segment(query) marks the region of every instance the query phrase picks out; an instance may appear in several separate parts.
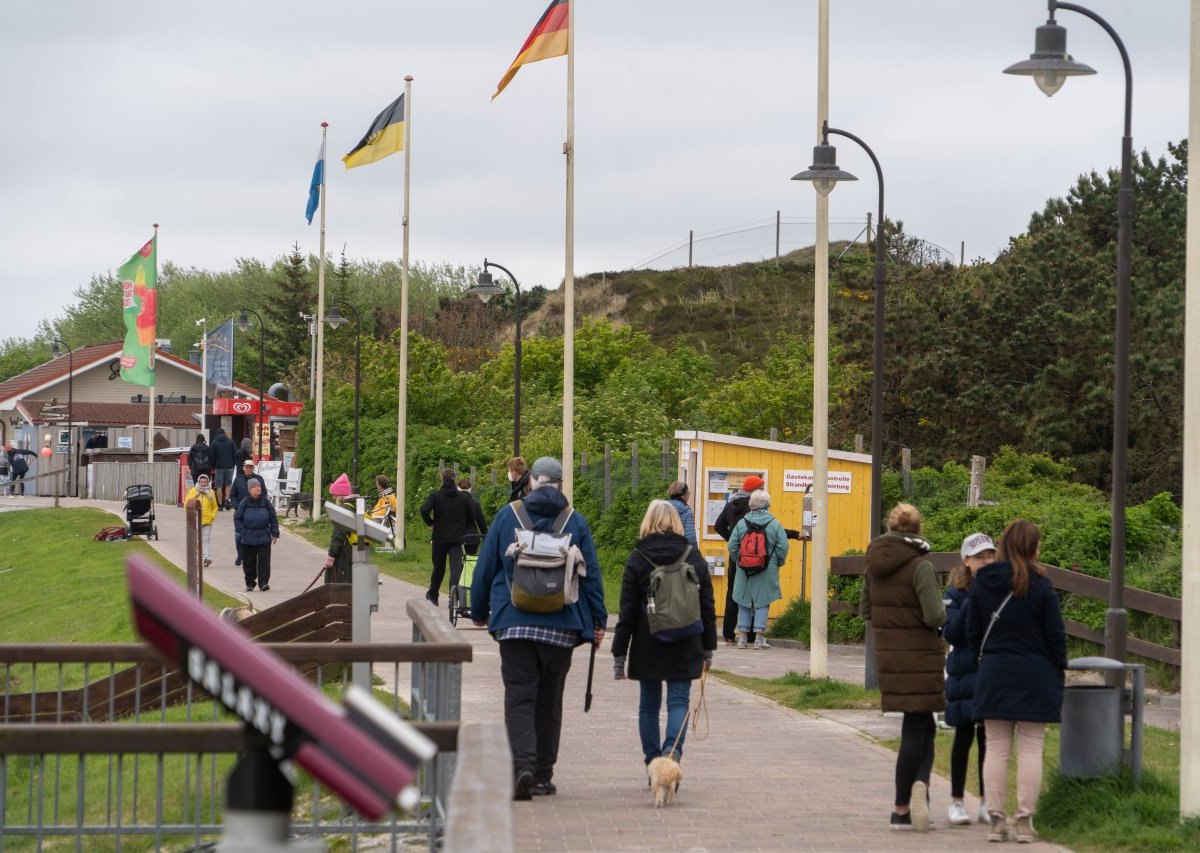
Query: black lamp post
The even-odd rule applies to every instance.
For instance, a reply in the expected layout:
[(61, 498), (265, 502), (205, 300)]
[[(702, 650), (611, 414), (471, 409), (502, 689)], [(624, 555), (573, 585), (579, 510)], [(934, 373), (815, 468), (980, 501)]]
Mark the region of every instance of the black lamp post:
[(73, 350), (59, 339), (54, 337), (52, 344), (52, 353), (55, 358), (60, 357), (64, 348), (68, 359), (68, 413), (67, 417), (68, 435), (68, 468), (67, 491), (69, 496), (75, 496), (72, 490), (74, 470), (74, 459), (73, 448), (74, 444), (73, 421)]
[[(836, 148), (828, 144), (828, 135), (834, 134), (846, 137), (858, 144), (869, 156), (876, 170), (878, 183), (878, 219), (875, 250), (874, 285), (874, 313), (871, 450), (872, 460), (870, 526), (869, 538), (874, 538), (881, 532), (882, 466), (882, 438), (884, 309), (885, 289), (884, 178), (878, 159), (872, 150), (862, 139), (847, 131), (829, 127), (827, 121), (822, 126), (822, 142), (813, 148), (813, 164), (809, 169), (794, 176), (792, 180), (809, 180), (820, 195), (828, 195), (839, 181), (858, 180), (855, 176), (838, 168), (836, 161)], [(878, 687), (874, 636), (869, 625), (865, 635), (865, 657), (864, 686), (870, 689)]]
[(1060, 9), (1076, 12), (1094, 21), (1108, 33), (1115, 43), (1123, 62), (1125, 75), (1124, 128), (1121, 152), (1121, 166), (1117, 208), (1117, 285), (1116, 294), (1112, 486), (1109, 608), (1106, 613), (1105, 656), (1124, 662), (1126, 655), (1127, 614), (1123, 604), (1124, 576), (1126, 486), (1126, 459), (1128, 435), (1128, 407), (1131, 294), (1132, 225), (1134, 214), (1131, 125), (1132, 107), (1132, 71), (1127, 51), (1116, 31), (1100, 16), (1077, 4), (1048, 0), (1049, 21), (1037, 29), (1034, 52), (1029, 59), (1009, 66), (1004, 73), (1033, 76), (1038, 87), (1048, 96), (1054, 95), (1068, 76), (1094, 75), (1094, 69), (1073, 59), (1066, 51), (1066, 29), (1055, 22), (1055, 10)]
[(261, 316), (252, 309), (242, 308), (240, 316), (236, 324), (239, 330), (245, 332), (249, 330), (251, 325), (247, 315), (252, 314), (257, 319), (260, 331), (258, 390), (259, 390), (259, 407), (257, 425), (257, 442), (259, 446), (259, 456), (262, 456), (264, 405), (264, 371), (265, 341), (264, 337), (265, 327)]
[(513, 414), (513, 456), (520, 456), (520, 410), (521, 350), (522, 339), (521, 326), (522, 319), (521, 308), (521, 293), (518, 281), (508, 269), (485, 258), (483, 267), (478, 277), (476, 286), (466, 292), (478, 296), (485, 304), (494, 296), (505, 294), (503, 288), (495, 284), (492, 276), (488, 271), (489, 267), (497, 268), (506, 274), (513, 283), (515, 290), (515, 329), (514, 352), (514, 391)]
[(356, 324), (355, 355), (354, 416), (352, 461), (351, 470), (351, 480), (356, 490), (358, 486), (358, 479), (360, 404), (361, 358), (360, 352), (361, 338), (361, 320), (359, 312), (345, 300), (334, 300), (324, 321), (332, 328), (336, 329), (348, 321), (340, 312), (338, 306), (344, 306), (353, 316)]
[(829, 127), (827, 121), (822, 127), (822, 143), (814, 147), (813, 164), (809, 169), (794, 176), (793, 180), (811, 180), (818, 193), (828, 196), (838, 181), (858, 180), (855, 176), (838, 168), (836, 161), (836, 148), (828, 144), (828, 135), (833, 134), (844, 136), (855, 142), (868, 154), (876, 170), (878, 181), (878, 222), (875, 247), (874, 286), (874, 315), (871, 448), (872, 462), (870, 529), (871, 539), (881, 533), (882, 418), (884, 361), (883, 357), (885, 284), (884, 179), (878, 159), (872, 150), (862, 139), (847, 131)]

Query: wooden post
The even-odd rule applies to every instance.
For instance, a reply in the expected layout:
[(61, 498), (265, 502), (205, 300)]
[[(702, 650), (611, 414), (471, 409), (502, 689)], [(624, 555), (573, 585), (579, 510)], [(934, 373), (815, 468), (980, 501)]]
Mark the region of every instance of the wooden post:
[(579, 454), (580, 460), (580, 471), (581, 475), (586, 473), (588, 469), (588, 460), (586, 451)]
[(662, 475), (664, 480), (673, 481), (674, 479), (670, 464), (670, 439), (664, 439), (662, 442)]
[(470, 468), (470, 478), (473, 488), (477, 483), (477, 467), (473, 465)]
[(691, 268), (693, 264), (693, 243), (694, 231), (689, 229), (688, 254), (688, 267)]
[(631, 455), (630, 459), (631, 473), (631, 492), (636, 495), (639, 481), (639, 465), (638, 446), (637, 442), (633, 442), (631, 446)]
[(912, 493), (911, 468), (911, 452), (910, 448), (902, 447), (901, 452), (902, 480), (902, 489), (905, 497), (911, 497)]
[(778, 264), (780, 257), (780, 245), (781, 223), (781, 211), (777, 210), (776, 217), (775, 261)]
[(611, 505), (612, 499), (611, 457), (611, 445), (606, 441), (604, 451), (603, 480), (604, 481), (603, 490), (604, 497), (603, 506), (605, 510)]
[[(854, 444), (856, 453), (863, 453), (864, 449), (864, 436), (861, 434), (856, 434)], [(873, 460), (873, 464), (878, 461)]]
[(497, 471), (495, 467), (491, 467), (491, 486), (494, 488), (497, 484)]
[(769, 430), (769, 440), (774, 441), (778, 441), (778, 427), (771, 427)]
[(968, 506), (977, 506), (981, 504), (986, 464), (986, 458), (974, 454), (971, 458), (970, 477), (970, 482), (968, 490)]

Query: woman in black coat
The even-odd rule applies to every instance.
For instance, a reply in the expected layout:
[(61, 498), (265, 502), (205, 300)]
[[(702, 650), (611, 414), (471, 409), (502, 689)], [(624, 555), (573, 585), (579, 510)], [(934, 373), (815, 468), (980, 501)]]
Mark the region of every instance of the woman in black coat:
[[(964, 539), (960, 549), (962, 563), (951, 571), (944, 599), (948, 621), (943, 631), (943, 637), (952, 647), (946, 661), (945, 691), (947, 706), (944, 716), (945, 722), (955, 730), (950, 762), (952, 803), (949, 808), (949, 820), (952, 825), (966, 825), (972, 823), (963, 801), (970, 753), (973, 743), (978, 742), (977, 763), (981, 799), (986, 791), (983, 769), (986, 750), (985, 730), (974, 709), (974, 696), (978, 667), (977, 650), (969, 645), (966, 636), (965, 607), (975, 573), (995, 560), (996, 552), (993, 540), (985, 533), (973, 533)], [(991, 823), (985, 803), (981, 803), (979, 813), (980, 823)]]
[(1030, 522), (1018, 519), (1010, 523), (1003, 534), (999, 551), (1000, 560), (978, 571), (966, 609), (966, 636), (969, 645), (980, 652), (975, 694), (975, 715), (985, 721), (987, 748), (984, 770), (991, 827), (989, 841), (1002, 841), (1008, 836), (1005, 809), (1009, 757), (1015, 730), (1017, 747), (1017, 794), (1016, 835), (1018, 842), (1036, 840), (1032, 821), (1042, 780), (1042, 755), (1045, 724), (1060, 722), (1066, 660), (1065, 630), (1056, 592), (1037, 561), (1041, 532)]
[[(628, 657), (628, 678), (640, 681), (639, 730), (645, 764), (662, 755), (681, 756), (690, 699), (691, 684), (711, 662), (716, 645), (716, 620), (713, 588), (706, 561), (686, 540), (678, 513), (666, 500), (651, 501), (639, 531), (639, 540), (625, 567), (620, 596), (620, 613), (613, 640), (614, 676), (619, 680), (626, 678), (626, 662)], [(679, 560), (687, 552), (686, 561), (697, 578), (701, 627), (697, 633), (669, 642), (660, 640), (651, 635), (647, 609), (650, 577), (656, 566), (668, 566)], [(664, 681), (667, 687), (667, 728), (660, 738), (659, 721)]]

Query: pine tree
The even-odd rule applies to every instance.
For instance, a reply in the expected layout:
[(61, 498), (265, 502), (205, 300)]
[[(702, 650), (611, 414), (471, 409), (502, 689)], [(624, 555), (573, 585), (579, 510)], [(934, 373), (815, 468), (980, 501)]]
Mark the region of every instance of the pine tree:
[(281, 380), (298, 360), (304, 362), (306, 371), (310, 352), (308, 323), (299, 317), (301, 313), (310, 314), (316, 310), (316, 290), (306, 257), (302, 255), (297, 242), (284, 261), (275, 265), (276, 275), (274, 293), (261, 310), (266, 324), (265, 337), (265, 380), (268, 385)]

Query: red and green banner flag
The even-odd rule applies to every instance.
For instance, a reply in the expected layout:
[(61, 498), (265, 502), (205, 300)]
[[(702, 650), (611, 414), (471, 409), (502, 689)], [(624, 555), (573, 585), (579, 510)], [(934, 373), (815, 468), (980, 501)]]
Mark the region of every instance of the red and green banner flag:
[(513, 78), (522, 65), (549, 58), (566, 55), (568, 51), (568, 30), (569, 0), (551, 0), (550, 4), (530, 33), (518, 54), (498, 84), (496, 91), (492, 96), (492, 101), (499, 95)]
[(156, 338), (156, 236), (149, 241), (119, 268), (118, 273), (123, 289), (123, 313), (126, 331), (120, 362), (120, 376), (128, 382), (149, 387), (154, 386), (154, 358)]

